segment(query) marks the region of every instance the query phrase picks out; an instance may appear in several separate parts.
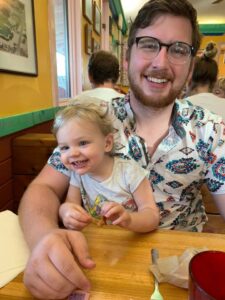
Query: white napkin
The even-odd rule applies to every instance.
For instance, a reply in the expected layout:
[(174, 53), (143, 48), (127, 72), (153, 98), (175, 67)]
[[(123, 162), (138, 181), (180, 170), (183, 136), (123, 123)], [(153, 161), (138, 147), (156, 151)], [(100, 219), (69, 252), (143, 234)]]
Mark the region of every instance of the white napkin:
[(198, 249), (194, 248), (189, 248), (185, 250), (181, 256), (171, 256), (157, 259), (157, 264), (151, 264), (150, 266), (150, 270), (154, 275), (157, 278), (158, 282), (166, 282), (182, 288), (188, 288), (189, 272), (189, 263), (192, 257), (196, 254), (203, 251), (207, 250), (207, 248)]
[(29, 256), (29, 250), (27, 245), (24, 239), (17, 215), (10, 211), (6, 210), (7, 211), (0, 212), (0, 288), (5, 285), (17, 276), (21, 272), (24, 270)]

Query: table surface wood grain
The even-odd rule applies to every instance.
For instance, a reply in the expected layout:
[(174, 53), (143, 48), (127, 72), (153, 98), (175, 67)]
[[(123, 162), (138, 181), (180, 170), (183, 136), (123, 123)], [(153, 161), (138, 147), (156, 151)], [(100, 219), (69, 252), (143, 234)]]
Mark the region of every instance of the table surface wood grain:
[[(96, 269), (85, 271), (92, 284), (90, 300), (149, 300), (151, 294), (153, 290), (153, 277), (149, 270), (151, 248), (158, 248), (160, 257), (182, 254), (184, 250), (191, 247), (200, 248), (206, 247), (209, 249), (225, 251), (225, 236), (221, 234), (180, 232), (168, 230), (159, 230), (152, 233), (144, 234), (138, 234), (115, 227), (110, 226), (98, 227), (94, 225), (90, 225), (83, 231), (86, 237), (89, 245), (91, 254), (96, 262)], [(8, 284), (0, 289), (0, 300), (23, 300), (34, 299), (27, 290), (22, 281), (22, 273)], [(160, 283), (160, 290), (165, 300), (187, 300), (188, 296), (187, 290), (165, 283)]]

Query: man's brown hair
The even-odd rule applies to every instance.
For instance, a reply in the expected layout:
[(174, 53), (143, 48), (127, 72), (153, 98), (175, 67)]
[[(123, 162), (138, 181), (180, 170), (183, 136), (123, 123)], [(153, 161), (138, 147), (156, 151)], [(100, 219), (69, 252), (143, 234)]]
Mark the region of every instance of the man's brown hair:
[(140, 9), (137, 16), (131, 26), (128, 39), (128, 43), (127, 58), (129, 58), (130, 54), (131, 48), (135, 41), (137, 30), (140, 28), (145, 28), (152, 24), (156, 17), (166, 14), (174, 15), (175, 16), (179, 16), (187, 18), (190, 22), (192, 27), (192, 46), (194, 47), (194, 51), (193, 55), (195, 55), (200, 47), (201, 37), (197, 20), (197, 13), (191, 3), (186, 0), (151, 0), (146, 2), (144, 6)]

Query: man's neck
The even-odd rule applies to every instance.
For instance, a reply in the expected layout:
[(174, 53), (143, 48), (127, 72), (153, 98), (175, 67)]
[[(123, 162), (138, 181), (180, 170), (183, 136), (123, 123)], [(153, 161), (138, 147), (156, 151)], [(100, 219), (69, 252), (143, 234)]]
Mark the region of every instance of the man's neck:
[(109, 88), (113, 89), (114, 88), (114, 84), (111, 82), (105, 82), (102, 84), (93, 84), (93, 88)]
[(174, 103), (168, 106), (163, 108), (159, 108), (147, 107), (138, 102), (134, 97), (131, 101), (131, 106), (135, 116), (136, 124), (136, 133), (145, 140), (148, 148), (149, 154), (152, 156), (160, 143), (163, 139), (168, 133), (169, 128), (171, 121), (172, 110)]

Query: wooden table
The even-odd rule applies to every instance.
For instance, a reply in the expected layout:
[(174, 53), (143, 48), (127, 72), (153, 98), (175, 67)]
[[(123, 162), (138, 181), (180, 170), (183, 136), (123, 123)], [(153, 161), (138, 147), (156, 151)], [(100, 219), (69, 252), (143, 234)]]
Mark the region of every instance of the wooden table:
[[(159, 248), (160, 257), (164, 257), (174, 255), (180, 255), (186, 248), (193, 247), (200, 248), (205, 247), (212, 249), (225, 251), (225, 236), (221, 234), (199, 233), (182, 232), (166, 230), (159, 230), (149, 234), (137, 234), (111, 226), (99, 227), (92, 225), (87, 228), (84, 231), (89, 243), (91, 254), (97, 264), (96, 268), (85, 272), (92, 283), (91, 300), (149, 300), (150, 295), (153, 290), (153, 275), (149, 272), (150, 254), (150, 248)], [(21, 300), (34, 299), (26, 289), (22, 282), (22, 274), (21, 274), (7, 285), (0, 289), (0, 300)], [(187, 300), (187, 290), (164, 283), (160, 283), (160, 289), (165, 300)]]

